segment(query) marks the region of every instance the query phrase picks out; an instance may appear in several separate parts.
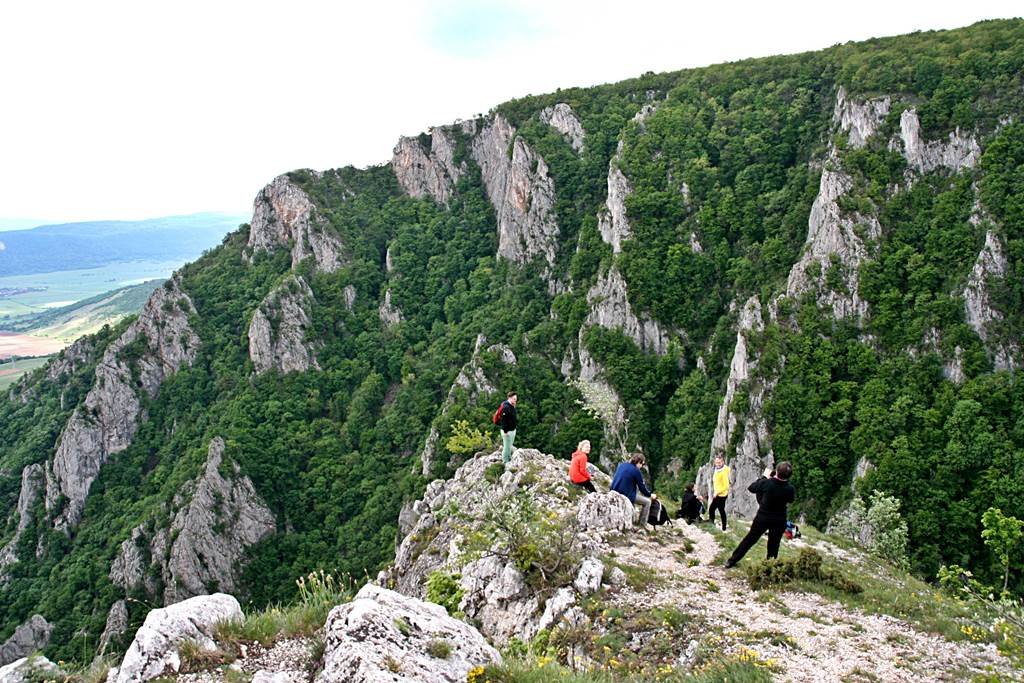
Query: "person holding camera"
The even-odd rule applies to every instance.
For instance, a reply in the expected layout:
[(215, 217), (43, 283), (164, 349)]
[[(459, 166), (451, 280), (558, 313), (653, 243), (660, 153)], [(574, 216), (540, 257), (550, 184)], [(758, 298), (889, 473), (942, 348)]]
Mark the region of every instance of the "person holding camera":
[(792, 464), (784, 461), (778, 464), (774, 471), (770, 467), (766, 468), (762, 476), (749, 486), (748, 490), (756, 495), (759, 503), (759, 509), (752, 522), (750, 529), (725, 564), (726, 568), (734, 567), (764, 534), (768, 533), (767, 552), (767, 559), (777, 558), (782, 537), (786, 529), (788, 506), (795, 498), (795, 488), (789, 483), (792, 473)]

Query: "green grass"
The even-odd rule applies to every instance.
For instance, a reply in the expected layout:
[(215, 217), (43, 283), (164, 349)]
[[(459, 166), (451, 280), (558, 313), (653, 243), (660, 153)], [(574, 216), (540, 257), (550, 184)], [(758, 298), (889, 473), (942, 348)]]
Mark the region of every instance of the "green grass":
[(40, 367), (50, 360), (50, 357), (32, 358), (10, 362), (0, 363), (0, 373), (2, 373), (7, 370), (13, 370), (10, 374), (0, 374), (0, 387), (0, 391), (5, 391), (19, 380), (23, 375), (32, 371)]
[(734, 659), (711, 664), (694, 673), (677, 672), (666, 668), (654, 676), (639, 676), (630, 674), (614, 668), (598, 671), (575, 671), (541, 659), (535, 662), (520, 660), (507, 660), (502, 666), (490, 666), (471, 670), (467, 679), (469, 683), (554, 683), (652, 683), (656, 681), (667, 683), (763, 683), (773, 680), (770, 671), (758, 663)]

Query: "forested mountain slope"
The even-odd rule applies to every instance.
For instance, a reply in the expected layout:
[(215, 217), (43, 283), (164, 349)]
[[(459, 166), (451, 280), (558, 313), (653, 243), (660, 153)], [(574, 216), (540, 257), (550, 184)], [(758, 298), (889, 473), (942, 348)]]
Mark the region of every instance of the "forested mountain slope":
[[(799, 514), (822, 525), (854, 496), (877, 489), (899, 497), (910, 529), (912, 565), (925, 578), (954, 561), (990, 578), (997, 569), (978, 537), (981, 513), (991, 504), (1024, 518), (1024, 389), (1019, 381), (1024, 284), (1024, 21), (1009, 20), (666, 74), (510, 101), (485, 116), (400, 140), (389, 165), (284, 174), (259, 192), (251, 222), (158, 289), (138, 318), (80, 341), (10, 392), (0, 407), (0, 639), (36, 612), (54, 623), (50, 658), (79, 658), (153, 605), (221, 588), (263, 603), (291, 596), (295, 578), (317, 567), (363, 575), (391, 559), (402, 505), (464, 458), (447, 447), (456, 420), (483, 431), (506, 388), (521, 392), (519, 444), (566, 455), (585, 436), (608, 463), (621, 442), (647, 451), (661, 491), (697, 474), (715, 452), (730, 457), (741, 485), (772, 459), (794, 462)], [(629, 424), (601, 424), (581, 409), (575, 379), (615, 397)], [(749, 500), (736, 496), (731, 511), (749, 514)]]

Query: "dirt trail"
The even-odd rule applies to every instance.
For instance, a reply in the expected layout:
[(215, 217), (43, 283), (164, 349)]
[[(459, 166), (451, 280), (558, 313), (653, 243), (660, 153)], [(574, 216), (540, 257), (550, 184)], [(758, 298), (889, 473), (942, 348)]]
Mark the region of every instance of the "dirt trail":
[[(617, 561), (648, 568), (666, 582), (639, 593), (624, 590), (612, 599), (622, 606), (639, 607), (673, 606), (687, 612), (702, 614), (724, 637), (724, 652), (738, 652), (742, 647), (754, 651), (763, 659), (773, 661), (782, 671), (776, 678), (787, 681), (962, 681), (992, 665), (1005, 667), (1005, 662), (992, 645), (951, 642), (938, 635), (921, 632), (908, 623), (889, 616), (867, 614), (813, 594), (791, 591), (758, 594), (750, 589), (741, 570), (726, 571), (721, 565), (713, 564), (721, 549), (713, 534), (700, 527), (681, 524), (650, 536), (633, 536), (631, 545), (616, 549)], [(763, 539), (744, 561), (758, 561), (765, 551)], [(693, 547), (686, 553), (686, 541)]]

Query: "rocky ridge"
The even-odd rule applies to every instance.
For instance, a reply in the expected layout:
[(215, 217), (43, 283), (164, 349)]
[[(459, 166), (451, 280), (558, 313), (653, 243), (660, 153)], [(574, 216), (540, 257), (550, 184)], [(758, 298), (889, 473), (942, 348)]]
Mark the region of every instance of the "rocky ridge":
[(401, 137), (394, 150), (391, 164), (397, 179), (404, 192), (414, 198), (430, 197), (443, 206), (448, 206), (459, 179), (465, 172), (465, 163), (456, 164), (454, 160), (455, 152), (455, 142), (451, 134), (442, 127), (437, 127), (429, 130), (430, 149), (426, 151), (417, 137)]
[[(117, 340), (109, 345), (96, 369), (96, 379), (82, 406), (75, 411), (64, 430), (46, 473), (46, 509), (54, 518), (55, 527), (66, 529), (79, 522), (90, 486), (109, 457), (129, 446), (143, 418), (142, 397), (153, 398), (165, 380), (194, 361), (201, 341), (189, 325), (188, 318), (196, 310), (176, 279), (171, 279), (153, 293), (138, 317)], [(58, 507), (62, 498), (67, 502)]]
[(541, 121), (549, 125), (564, 136), (577, 154), (583, 154), (585, 133), (583, 126), (573, 109), (567, 103), (561, 102), (544, 108), (538, 115)]

